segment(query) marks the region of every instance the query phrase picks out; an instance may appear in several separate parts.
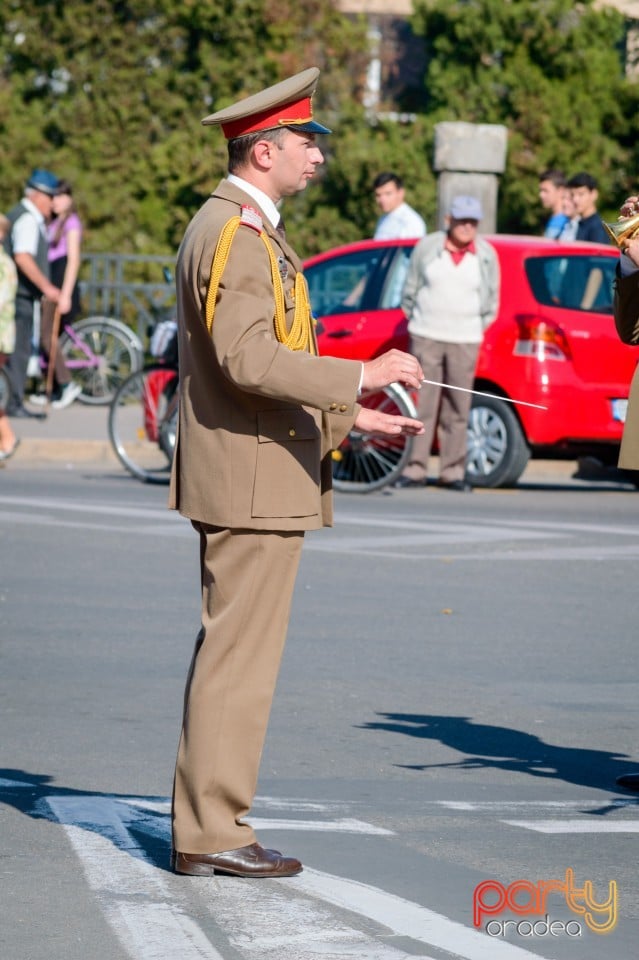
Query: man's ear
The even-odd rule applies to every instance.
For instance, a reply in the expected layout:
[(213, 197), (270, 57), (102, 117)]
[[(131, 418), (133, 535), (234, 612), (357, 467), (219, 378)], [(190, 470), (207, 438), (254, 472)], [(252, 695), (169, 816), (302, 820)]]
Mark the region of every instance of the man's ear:
[(266, 140), (258, 140), (254, 146), (253, 150), (256, 163), (262, 169), (270, 169), (273, 161), (273, 156), (276, 146), (273, 142)]

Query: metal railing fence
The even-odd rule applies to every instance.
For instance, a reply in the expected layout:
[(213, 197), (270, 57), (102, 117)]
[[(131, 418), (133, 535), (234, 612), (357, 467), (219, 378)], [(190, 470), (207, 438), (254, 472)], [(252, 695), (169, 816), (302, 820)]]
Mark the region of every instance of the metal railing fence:
[(83, 255), (79, 283), (82, 305), (82, 316), (102, 315), (115, 317), (129, 324), (145, 343), (148, 338), (148, 334), (159, 318), (165, 316), (175, 304), (175, 290), (173, 280), (167, 281), (163, 272), (168, 269), (172, 279), (176, 258), (166, 255), (138, 255), (103, 253), (87, 253)]

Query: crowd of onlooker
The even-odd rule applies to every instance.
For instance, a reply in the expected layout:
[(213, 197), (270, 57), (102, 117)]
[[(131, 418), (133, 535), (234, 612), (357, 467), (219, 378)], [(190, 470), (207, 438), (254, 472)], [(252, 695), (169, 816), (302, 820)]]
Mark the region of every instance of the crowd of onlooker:
[[(414, 238), (418, 241), (411, 254), (400, 302), (408, 321), (410, 352), (419, 359), (427, 380), (419, 396), (418, 417), (425, 425), (424, 435), (414, 438), (410, 459), (395, 485), (401, 487), (426, 487), (428, 462), (435, 432), (439, 435), (440, 463), (438, 485), (453, 491), (470, 492), (472, 488), (466, 475), (467, 427), (476, 363), (485, 330), (497, 313), (500, 283), (498, 261), (491, 246), (477, 233), (483, 214), (480, 198), (462, 195), (453, 197), (446, 211), (445, 229), (429, 233), (421, 215), (406, 202), (404, 184), (398, 175), (389, 171), (378, 174), (373, 183), (374, 198), (381, 212), (374, 234), (376, 240)], [(551, 213), (544, 230), (545, 237), (562, 242), (575, 240), (608, 243), (608, 237), (597, 211), (597, 180), (583, 171), (567, 179), (560, 170), (548, 169), (539, 176), (539, 196), (542, 206)]]
[(544, 235), (549, 238), (561, 241), (582, 241), (608, 243), (609, 239), (597, 211), (598, 189), (597, 179), (587, 172), (580, 172), (567, 179), (561, 170), (548, 169), (539, 176), (539, 196), (542, 206), (551, 213), (544, 229)]
[[(72, 381), (62, 353), (56, 349), (58, 333), (77, 316), (80, 310), (78, 280), (81, 258), (82, 225), (75, 207), (70, 183), (46, 169), (35, 169), (28, 178), (21, 201), (0, 220), (0, 366), (4, 366), (11, 387), (5, 408), (0, 408), (0, 465), (16, 452), (19, 442), (9, 418), (46, 417), (46, 408), (63, 409), (73, 403), (82, 389)], [(30, 396), (31, 409), (25, 405), (25, 391), (29, 379), (42, 386), (41, 358), (52, 367), (46, 386)]]
[[(47, 169), (35, 169), (27, 181), (22, 199), (6, 216), (0, 215), (0, 300), (0, 366), (4, 364), (11, 388), (7, 409), (0, 409), (0, 465), (12, 456), (19, 443), (9, 418), (44, 417), (49, 406), (60, 410), (72, 404), (82, 390), (72, 379), (61, 351), (55, 349), (59, 332), (80, 313), (78, 279), (81, 257), (82, 225), (74, 205), (71, 185)], [(568, 178), (558, 169), (548, 169), (539, 175), (539, 200), (549, 214), (543, 235), (558, 241), (579, 240), (609, 242), (597, 210), (598, 192), (596, 179), (585, 171)], [(421, 239), (420, 257), (428, 229), (424, 220), (406, 201), (403, 180), (394, 171), (381, 172), (372, 183), (375, 200), (381, 214), (375, 228), (374, 239), (413, 237)], [(476, 252), (483, 242), (473, 234), (469, 241), (456, 246), (457, 236), (464, 228), (459, 219), (477, 226), (482, 214), (480, 201), (474, 198), (457, 197), (451, 206), (471, 211), (472, 216), (456, 217), (448, 211), (447, 229), (440, 233), (445, 257), (452, 255), (455, 269), (450, 279), (455, 286), (472, 263), (481, 265)], [(437, 310), (438, 295), (431, 276), (429, 283), (422, 282), (405, 308), (414, 314)], [(495, 281), (475, 271), (480, 300), (487, 288), (495, 297)], [(445, 472), (443, 482), (456, 488), (468, 486), (454, 468), (449, 478)], [(40, 391), (31, 393), (25, 405), (26, 385), (35, 372)], [(440, 262), (439, 245), (428, 239), (427, 245), (438, 251), (437, 259), (427, 262), (431, 273)], [(53, 376), (37, 378), (42, 362), (51, 364)], [(457, 410), (459, 398), (455, 398), (456, 419), (461, 437), (464, 409)], [(476, 303), (479, 328), (483, 329), (487, 320)], [(469, 304), (474, 298), (471, 275), (467, 279)], [(412, 315), (411, 323), (423, 333), (427, 328)], [(404, 483), (423, 482), (421, 477), (404, 478)], [(467, 252), (472, 259), (463, 261)]]

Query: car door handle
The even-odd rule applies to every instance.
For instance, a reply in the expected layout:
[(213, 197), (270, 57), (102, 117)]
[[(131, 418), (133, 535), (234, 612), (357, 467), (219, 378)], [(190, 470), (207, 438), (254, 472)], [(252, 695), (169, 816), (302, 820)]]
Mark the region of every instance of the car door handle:
[(332, 338), (342, 338), (350, 336), (353, 334), (353, 330), (343, 328), (342, 329), (331, 332), (327, 335)]

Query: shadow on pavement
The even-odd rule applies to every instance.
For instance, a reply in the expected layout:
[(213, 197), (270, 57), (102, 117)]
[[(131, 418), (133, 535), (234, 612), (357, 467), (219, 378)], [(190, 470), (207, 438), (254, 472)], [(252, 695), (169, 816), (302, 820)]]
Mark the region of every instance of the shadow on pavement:
[[(615, 791), (615, 778), (626, 774), (639, 772), (639, 761), (629, 761), (626, 754), (583, 748), (567, 747), (546, 743), (535, 735), (505, 727), (474, 723), (470, 717), (395, 713), (378, 713), (384, 719), (359, 725), (360, 729), (379, 730), (397, 733), (426, 740), (435, 740), (468, 756), (458, 761), (444, 764), (397, 765), (409, 770), (424, 771), (437, 768), (449, 768), (469, 771), (489, 768), (525, 774), (543, 779), (556, 779), (581, 786)], [(587, 812), (601, 815), (617, 807), (613, 805)]]
[[(131, 856), (138, 857), (165, 871), (170, 872), (170, 831), (169, 814), (148, 808), (154, 804), (167, 802), (165, 797), (153, 797), (111, 794), (80, 790), (54, 785), (54, 778), (48, 775), (30, 773), (19, 769), (0, 769), (0, 802), (15, 809), (27, 817), (65, 824), (64, 817), (54, 814), (47, 801), (51, 799), (86, 801), (86, 817), (74, 817), (69, 822), (77, 827), (94, 832), (110, 840), (122, 850), (121, 839), (113, 832), (100, 814), (100, 807), (112, 807), (112, 802), (121, 802), (123, 811), (132, 805), (137, 808), (134, 823), (127, 824), (128, 833), (135, 843), (126, 845), (126, 850)], [(91, 809), (99, 811), (94, 823), (91, 818)]]

